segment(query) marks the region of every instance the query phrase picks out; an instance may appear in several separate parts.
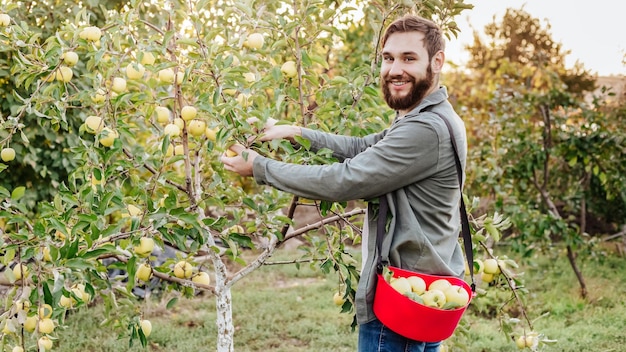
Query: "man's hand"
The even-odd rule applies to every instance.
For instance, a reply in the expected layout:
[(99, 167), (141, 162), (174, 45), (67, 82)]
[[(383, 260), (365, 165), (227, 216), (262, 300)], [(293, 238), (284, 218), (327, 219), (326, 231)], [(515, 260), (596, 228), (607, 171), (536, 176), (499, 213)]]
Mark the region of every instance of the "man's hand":
[[(279, 139), (285, 139), (294, 142), (294, 136), (301, 136), (302, 132), (300, 127), (291, 125), (278, 125), (276, 124), (278, 121), (270, 117), (266, 122), (263, 128), (259, 133), (258, 141), (269, 141)], [(246, 120), (251, 124), (257, 122), (258, 120), (255, 116)], [(252, 137), (253, 139), (257, 137)]]
[[(253, 163), (254, 159), (258, 156), (258, 153), (250, 149), (247, 149), (243, 146), (239, 144), (235, 144), (228, 149), (230, 150), (223, 154), (220, 160), (223, 163), (226, 170), (234, 172), (242, 176), (253, 176)], [(233, 156), (228, 155), (233, 153), (237, 154)]]

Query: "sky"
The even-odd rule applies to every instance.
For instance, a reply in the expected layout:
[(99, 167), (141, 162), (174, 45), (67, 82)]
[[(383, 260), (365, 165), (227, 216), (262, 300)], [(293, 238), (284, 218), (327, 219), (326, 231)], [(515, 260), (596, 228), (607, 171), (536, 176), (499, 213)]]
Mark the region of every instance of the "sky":
[(626, 51), (626, 1), (620, 0), (465, 0), (465, 2), (474, 5), (474, 9), (465, 11), (456, 19), (461, 31), (457, 38), (453, 38), (447, 43), (446, 54), (448, 60), (461, 65), (467, 61), (467, 55), (463, 47), (473, 42), (473, 29), (482, 31), (485, 25), (492, 22), (494, 14), (498, 23), (508, 8), (520, 9), (524, 5), (524, 10), (534, 17), (540, 20), (543, 25), (548, 21), (551, 26), (550, 32), (554, 41), (562, 44), (562, 50), (571, 52), (565, 59), (566, 67), (571, 68), (577, 60), (583, 63), (585, 68), (601, 76), (614, 75), (626, 75), (626, 67), (621, 63)]

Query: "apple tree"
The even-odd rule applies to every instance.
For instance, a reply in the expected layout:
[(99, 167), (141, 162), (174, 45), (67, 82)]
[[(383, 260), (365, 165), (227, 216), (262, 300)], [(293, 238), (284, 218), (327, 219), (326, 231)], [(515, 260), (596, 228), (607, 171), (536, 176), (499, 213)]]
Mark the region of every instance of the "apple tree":
[[(46, 11), (27, 2), (2, 2), (0, 21), (0, 70), (3, 94), (0, 141), (3, 153), (0, 215), (2, 278), (9, 286), (1, 319), (3, 344), (47, 351), (55, 343), (54, 329), (65, 322), (65, 311), (85, 307), (96, 299), (107, 308), (107, 323), (145, 344), (152, 325), (135, 312), (136, 302), (133, 288), (155, 278), (187, 298), (199, 289), (215, 294), (217, 311), (217, 351), (233, 351), (234, 330), (231, 307), (231, 287), (262, 264), (278, 245), (298, 236), (307, 240), (310, 257), (326, 258), (313, 264), (338, 273), (339, 288), (344, 295), (343, 311), (350, 312), (358, 272), (345, 245), (358, 242), (359, 206), (305, 200), (262, 187), (223, 171), (218, 159), (231, 143), (252, 144), (260, 153), (290, 162), (307, 163), (333, 162), (328, 151), (312, 152), (304, 140), (298, 150), (288, 143), (275, 142), (260, 144), (249, 138), (269, 118), (357, 136), (385, 128), (393, 115), (384, 109), (376, 87), (378, 39), (387, 19), (410, 10), (437, 19), (450, 36), (458, 31), (453, 18), (470, 7), (461, 0), (412, 2), (362, 1), (347, 4), (329, 0), (295, 1), (202, 1), (193, 2), (157, 1), (60, 2)], [(294, 210), (313, 205), (319, 213), (319, 223), (294, 230)], [(164, 260), (157, 260), (164, 249), (173, 248), (175, 253)], [(327, 234), (322, 239), (309, 233), (322, 227)], [(111, 278), (110, 270), (121, 270), (126, 274)]]

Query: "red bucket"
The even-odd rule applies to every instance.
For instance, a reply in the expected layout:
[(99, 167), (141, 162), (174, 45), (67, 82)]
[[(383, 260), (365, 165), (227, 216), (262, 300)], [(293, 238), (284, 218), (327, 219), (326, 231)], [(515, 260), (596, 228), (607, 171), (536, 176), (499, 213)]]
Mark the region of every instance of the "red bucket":
[[(378, 279), (373, 308), (374, 313), (383, 324), (395, 332), (410, 339), (425, 342), (436, 342), (444, 340), (452, 335), (469, 303), (463, 307), (447, 310), (431, 307), (418, 303), (399, 293), (384, 280), (382, 274), (378, 274)], [(434, 281), (442, 278), (454, 285), (462, 286), (468, 293), (471, 301), (472, 293), (470, 286), (464, 281), (455, 277), (439, 276), (413, 272), (389, 266), (388, 268), (394, 273), (393, 277), (403, 277), (418, 276), (425, 280), (427, 287)]]

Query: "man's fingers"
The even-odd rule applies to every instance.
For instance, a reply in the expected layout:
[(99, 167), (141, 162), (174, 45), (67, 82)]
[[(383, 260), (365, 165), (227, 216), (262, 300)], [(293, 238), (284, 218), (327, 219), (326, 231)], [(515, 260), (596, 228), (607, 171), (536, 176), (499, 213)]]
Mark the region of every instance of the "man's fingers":
[(246, 148), (242, 145), (237, 143), (230, 146), (228, 150), (233, 152), (237, 155), (241, 154)]

